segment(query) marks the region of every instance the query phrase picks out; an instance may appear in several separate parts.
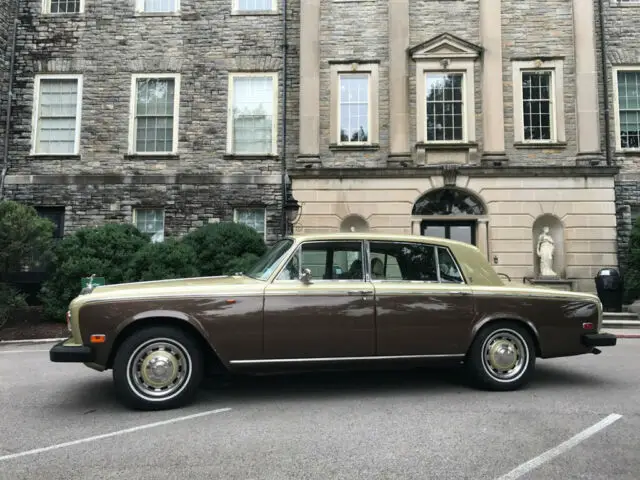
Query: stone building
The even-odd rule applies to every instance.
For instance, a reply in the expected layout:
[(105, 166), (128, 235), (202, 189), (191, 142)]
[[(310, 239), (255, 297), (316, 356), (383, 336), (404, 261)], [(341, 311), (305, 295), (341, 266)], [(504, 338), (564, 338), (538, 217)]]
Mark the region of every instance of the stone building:
[[(270, 242), (279, 235), (282, 220), (284, 128), (283, 87), (284, 59), (282, 0), (139, 0), (128, 2), (105, 0), (20, 0), (13, 110), (10, 127), (9, 166), (3, 193), (6, 197), (34, 205), (58, 224), (58, 236), (84, 226), (115, 222), (132, 222), (158, 240), (170, 235), (179, 235), (210, 222), (235, 220), (254, 226)], [(2, 37), (8, 26), (2, 14)], [(290, 65), (297, 70), (293, 48)], [(298, 110), (291, 108), (293, 120)]]
[(618, 251), (620, 266), (625, 269), (629, 236), (633, 221), (640, 215), (640, 38), (638, 26), (640, 22), (640, 0), (602, 0), (602, 7), (606, 77), (606, 98), (601, 95), (602, 111), (609, 110), (608, 123), (610, 155), (615, 163), (620, 166), (620, 172), (616, 179), (616, 198), (618, 218)]
[[(597, 9), (584, 0), (519, 1), (463, 0), (451, 2), (429, 1), (310, 0), (302, 3), (300, 15), (300, 125), (298, 151), (289, 171), (293, 194), (302, 206), (295, 224), (296, 231), (367, 229), (444, 236), (473, 243), (485, 253), (498, 272), (505, 273), (516, 283), (540, 274), (536, 246), (545, 226), (555, 242), (553, 270), (558, 274), (557, 287), (594, 291), (593, 277), (602, 266), (617, 266), (615, 180), (618, 169), (603, 150), (599, 100)], [(630, 36), (634, 21), (628, 20)]]

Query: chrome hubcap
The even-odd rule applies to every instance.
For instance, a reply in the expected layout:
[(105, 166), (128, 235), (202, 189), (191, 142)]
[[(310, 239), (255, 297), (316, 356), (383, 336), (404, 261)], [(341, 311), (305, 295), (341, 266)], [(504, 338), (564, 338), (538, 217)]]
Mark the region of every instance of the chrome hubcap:
[(483, 367), (488, 374), (495, 379), (503, 382), (516, 380), (524, 374), (529, 358), (529, 351), (525, 341), (518, 333), (512, 330), (506, 329), (495, 332), (486, 339), (483, 345)]
[(175, 340), (162, 338), (150, 340), (140, 345), (131, 356), (127, 368), (129, 384), (137, 395), (146, 400), (167, 400), (179, 394), (186, 386), (191, 376), (191, 359), (185, 347)]

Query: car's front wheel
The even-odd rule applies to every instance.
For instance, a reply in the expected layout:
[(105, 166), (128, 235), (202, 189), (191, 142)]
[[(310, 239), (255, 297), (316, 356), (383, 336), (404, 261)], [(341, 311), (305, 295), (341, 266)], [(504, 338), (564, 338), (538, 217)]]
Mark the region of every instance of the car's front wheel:
[(534, 373), (536, 358), (535, 346), (531, 335), (526, 328), (514, 322), (497, 322), (484, 327), (476, 336), (468, 352), (466, 361), (467, 369), (473, 381), (481, 388), (500, 391), (515, 390), (522, 387), (530, 381)]
[(115, 355), (113, 366), (113, 376), (116, 393), (120, 400), (129, 407), (142, 410), (157, 410), (181, 407), (191, 402), (198, 391), (203, 375), (203, 356), (198, 344), (190, 335), (175, 327), (153, 326), (135, 332), (123, 341)]

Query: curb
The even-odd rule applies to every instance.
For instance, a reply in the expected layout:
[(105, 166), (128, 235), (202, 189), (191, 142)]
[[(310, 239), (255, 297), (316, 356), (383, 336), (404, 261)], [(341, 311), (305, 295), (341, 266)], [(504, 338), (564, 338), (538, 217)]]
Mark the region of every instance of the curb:
[(62, 341), (67, 339), (65, 338), (47, 338), (45, 339), (37, 339), (15, 340), (0, 340), (0, 345), (11, 344), (30, 344), (49, 343)]

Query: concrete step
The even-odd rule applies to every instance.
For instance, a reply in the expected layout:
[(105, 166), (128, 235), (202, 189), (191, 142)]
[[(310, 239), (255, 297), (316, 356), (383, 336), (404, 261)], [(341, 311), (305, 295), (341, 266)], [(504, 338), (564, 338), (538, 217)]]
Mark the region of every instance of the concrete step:
[(640, 329), (640, 320), (617, 319), (613, 319), (604, 317), (602, 326), (605, 328), (614, 328), (619, 329), (617, 328), (630, 329)]
[(619, 338), (632, 339), (640, 339), (640, 329), (631, 329), (627, 328), (619, 329), (608, 328), (604, 328), (600, 331), (603, 333), (610, 333), (615, 335)]

